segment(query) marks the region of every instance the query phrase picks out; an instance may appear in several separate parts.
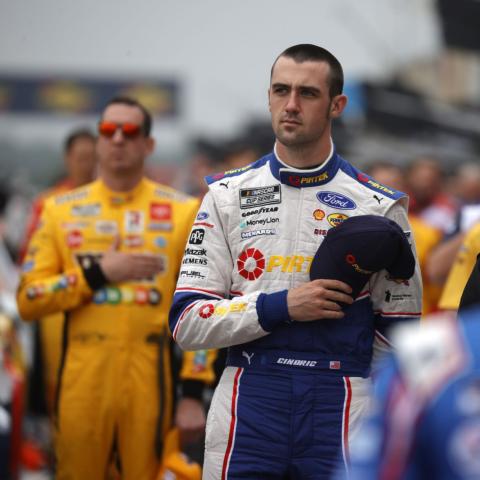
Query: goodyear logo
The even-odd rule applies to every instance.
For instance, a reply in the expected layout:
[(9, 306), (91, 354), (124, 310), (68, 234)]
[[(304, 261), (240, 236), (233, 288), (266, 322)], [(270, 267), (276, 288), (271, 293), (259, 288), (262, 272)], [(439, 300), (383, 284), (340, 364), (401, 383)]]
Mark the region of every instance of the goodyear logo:
[(349, 217), (348, 216), (344, 214), (340, 213), (333, 213), (329, 215), (328, 214), (327, 220), (330, 225), (334, 227), (338, 226), (339, 225), (345, 220)]

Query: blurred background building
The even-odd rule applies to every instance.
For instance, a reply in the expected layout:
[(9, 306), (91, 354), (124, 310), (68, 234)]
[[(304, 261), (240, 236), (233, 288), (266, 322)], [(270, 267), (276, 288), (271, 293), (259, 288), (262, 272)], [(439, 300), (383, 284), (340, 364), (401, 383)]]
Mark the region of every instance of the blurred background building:
[[(333, 128), (337, 150), (359, 169), (385, 163), (399, 167), (412, 198), (411, 209), (438, 233), (417, 235), (424, 240), (425, 260), (443, 234), (448, 234), (461, 205), (480, 203), (480, 2), (476, 0), (305, 0), (245, 0), (236, 3), (219, 0), (138, 0), (134, 2), (53, 0), (0, 2), (0, 244), (4, 261), (0, 262), (0, 311), (18, 323), (15, 313), (13, 275), (18, 247), (23, 242), (31, 199), (66, 175), (62, 141), (74, 128), (85, 127), (94, 130), (99, 114), (107, 100), (118, 93), (137, 97), (155, 114), (154, 131), (157, 147), (149, 166), (152, 177), (201, 197), (205, 190), (202, 176), (249, 163), (273, 147), (267, 101), (270, 68), (275, 57), (288, 46), (299, 43), (315, 43), (332, 51), (344, 66), (349, 108)], [(436, 274), (434, 287), (440, 290), (454, 256), (440, 253), (440, 257), (452, 259)], [(405, 168), (417, 159), (433, 159), (438, 168), (422, 160), (423, 171)], [(22, 341), (26, 354), (25, 365), (30, 364), (28, 339)]]
[(0, 59), (0, 175), (16, 188), (42, 189), (61, 175), (61, 140), (66, 132), (81, 123), (94, 125), (104, 101), (115, 93), (131, 93), (143, 101), (155, 112), (158, 147), (152, 163), (180, 165), (188, 162), (193, 149), (200, 144), (211, 143), (216, 147), (253, 141), (265, 145), (265, 139), (254, 138), (261, 122), (268, 124), (267, 95), (270, 65), (278, 53), (291, 44), (305, 42), (320, 44), (333, 51), (344, 65), (350, 104), (342, 123), (337, 126), (337, 147), (358, 165), (373, 159), (404, 161), (427, 151), (449, 164), (475, 159), (478, 154), (480, 86), (480, 34), (475, 21), (479, 18), (480, 6), (475, 0), (362, 0), (304, 0), (298, 5), (286, 0), (227, 2), (216, 0), (175, 2), (143, 0), (133, 3), (46, 0), (42, 2), (19, 1), (3, 2)]

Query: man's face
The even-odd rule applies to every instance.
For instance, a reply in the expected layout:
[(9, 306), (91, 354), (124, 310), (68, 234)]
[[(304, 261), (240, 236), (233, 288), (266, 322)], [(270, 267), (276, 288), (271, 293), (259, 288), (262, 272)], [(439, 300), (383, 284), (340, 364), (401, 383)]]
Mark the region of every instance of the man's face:
[(273, 70), (269, 92), (269, 106), (271, 114), (273, 130), (278, 140), (287, 147), (299, 147), (307, 145), (318, 140), (327, 133), (329, 136), (330, 119), (340, 115), (344, 105), (339, 109), (335, 109), (338, 98), (346, 98), (341, 94), (333, 99), (330, 98), (328, 80), (330, 66), (325, 62), (308, 61), (299, 63), (288, 57), (280, 57), (277, 61)]
[(93, 139), (86, 137), (79, 137), (73, 143), (66, 155), (66, 162), (69, 175), (72, 178), (80, 185), (90, 182), (95, 178), (96, 168), (96, 164), (95, 143)]
[(109, 105), (104, 112), (101, 121), (117, 125), (117, 128), (113, 136), (99, 135), (96, 148), (99, 162), (101, 168), (104, 173), (111, 173), (117, 175), (124, 175), (128, 176), (142, 171), (145, 158), (152, 153), (154, 144), (152, 137), (145, 137), (142, 131), (137, 136), (131, 137), (125, 136), (121, 127), (126, 124), (131, 125), (141, 126), (143, 122), (143, 113), (138, 107), (119, 103)]

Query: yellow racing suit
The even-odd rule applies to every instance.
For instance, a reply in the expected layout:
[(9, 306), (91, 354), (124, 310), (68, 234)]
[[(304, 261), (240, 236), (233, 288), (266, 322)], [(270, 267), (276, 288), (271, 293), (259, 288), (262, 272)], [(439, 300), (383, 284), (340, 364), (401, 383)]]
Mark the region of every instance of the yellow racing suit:
[[(114, 451), (119, 455), (123, 480), (153, 480), (158, 472), (162, 441), (171, 424), (174, 396), (168, 313), (186, 240), (198, 206), (197, 200), (144, 178), (132, 191), (125, 193), (113, 192), (100, 180), (46, 201), (40, 222), (31, 240), (23, 266), (17, 298), (20, 315), (26, 320), (32, 320), (54, 312), (65, 311), (62, 358), (57, 393), (57, 432), (56, 436), (57, 480), (103, 480)], [(103, 253), (116, 244), (121, 252), (151, 252), (163, 257), (164, 270), (153, 278), (109, 285), (98, 263)], [(214, 353), (202, 351), (184, 354), (182, 370), (183, 395), (199, 397), (201, 384), (213, 381), (212, 363)]]
[(439, 303), (439, 307), (443, 310), (458, 310), (461, 297), (471, 273), (475, 265), (478, 256), (480, 252), (480, 224), (475, 224), (467, 233), (458, 251), (454, 262), (447, 278)]

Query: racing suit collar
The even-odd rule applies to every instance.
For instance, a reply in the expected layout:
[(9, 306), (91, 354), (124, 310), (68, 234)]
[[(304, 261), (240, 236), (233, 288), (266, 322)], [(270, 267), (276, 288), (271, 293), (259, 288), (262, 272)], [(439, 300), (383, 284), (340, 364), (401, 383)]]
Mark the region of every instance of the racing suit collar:
[(124, 191), (117, 191), (111, 190), (100, 178), (99, 183), (99, 188), (103, 197), (104, 198), (108, 198), (112, 206), (121, 206), (133, 201), (133, 199), (137, 197), (144, 188), (145, 184), (145, 178), (141, 178), (143, 179), (131, 190), (123, 192)]
[(289, 166), (280, 159), (278, 155), (275, 147), (270, 159), (270, 166), (273, 176), (279, 180), (284, 184), (297, 188), (314, 187), (327, 183), (334, 177), (339, 167), (339, 159), (332, 142), (330, 155), (321, 165), (312, 169), (299, 169)]

